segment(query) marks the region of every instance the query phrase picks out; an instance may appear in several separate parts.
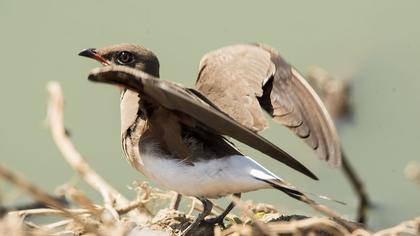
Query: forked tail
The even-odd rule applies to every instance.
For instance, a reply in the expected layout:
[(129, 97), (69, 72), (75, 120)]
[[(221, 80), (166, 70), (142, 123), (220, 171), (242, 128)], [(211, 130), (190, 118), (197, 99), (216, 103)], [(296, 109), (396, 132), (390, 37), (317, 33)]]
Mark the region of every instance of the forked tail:
[[(357, 227), (354, 224), (342, 218), (339, 214), (323, 205), (318, 203), (312, 199), (308, 197), (306, 193), (300, 191), (293, 186), (289, 185), (278, 179), (273, 179), (269, 180), (265, 179), (259, 179), (269, 184), (274, 188), (279, 190), (291, 197), (307, 204), (317, 211), (322, 213), (327, 216), (332, 218), (350, 230), (353, 230)], [(340, 202), (324, 196), (314, 195), (323, 199), (335, 201), (340, 203)]]

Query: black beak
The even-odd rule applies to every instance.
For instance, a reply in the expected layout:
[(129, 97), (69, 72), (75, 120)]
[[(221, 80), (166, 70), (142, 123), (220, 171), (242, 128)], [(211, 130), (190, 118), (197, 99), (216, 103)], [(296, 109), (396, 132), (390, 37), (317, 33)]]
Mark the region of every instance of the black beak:
[(99, 54), (98, 54), (94, 48), (90, 48), (88, 49), (83, 50), (77, 55), (94, 59), (104, 65), (110, 65), (111, 63), (109, 61)]
[(78, 55), (81, 56), (87, 57), (89, 58), (96, 59), (96, 56), (97, 54), (94, 48), (87, 48), (89, 49), (85, 49), (81, 51)]

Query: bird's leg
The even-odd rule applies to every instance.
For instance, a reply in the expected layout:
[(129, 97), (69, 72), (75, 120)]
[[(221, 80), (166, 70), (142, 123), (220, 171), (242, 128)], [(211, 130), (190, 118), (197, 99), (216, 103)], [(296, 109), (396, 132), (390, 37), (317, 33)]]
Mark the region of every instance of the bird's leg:
[(211, 211), (213, 206), (212, 202), (205, 198), (199, 197), (198, 199), (202, 202), (203, 206), (203, 210), (197, 217), (197, 218), (180, 234), (184, 236), (186, 235), (192, 230), (196, 228), (204, 219), (207, 215), (209, 215)]
[[(235, 204), (233, 201), (232, 201), (225, 210), (225, 211), (218, 216), (217, 217), (206, 220), (205, 222), (209, 224), (218, 224), (219, 226), (224, 227), (224, 222), (223, 224), (224, 219), (229, 212), (234, 208)], [(241, 196), (241, 193), (236, 193), (232, 195), (238, 198), (242, 197)]]

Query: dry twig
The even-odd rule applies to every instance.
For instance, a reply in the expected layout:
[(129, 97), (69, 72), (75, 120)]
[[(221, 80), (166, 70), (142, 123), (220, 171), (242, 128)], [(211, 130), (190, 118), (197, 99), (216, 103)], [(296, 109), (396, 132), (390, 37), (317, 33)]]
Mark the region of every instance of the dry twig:
[(95, 216), (100, 217), (101, 214), (103, 209), (94, 205), (87, 197), (75, 188), (73, 187), (68, 187), (66, 190), (66, 194), (75, 202), (77, 203), (83, 208), (88, 210), (95, 215)]
[(253, 222), (264, 235), (275, 235), (275, 233), (271, 231), (271, 229), (267, 227), (267, 225), (260, 221), (256, 218), (252, 211), (250, 211), (249, 207), (245, 205), (246, 204), (237, 197), (233, 195), (229, 197), (231, 198), (231, 199), (235, 204), (237, 206), (249, 217), (251, 218)]
[[(100, 177), (85, 161), (69, 139), (66, 133), (63, 116), (64, 100), (61, 87), (58, 83), (53, 81), (46, 86), (49, 93), (48, 117), (48, 119), (54, 141), (59, 149), (63, 156), (68, 162), (83, 178), (87, 183), (100, 193), (104, 199), (105, 204), (112, 205), (114, 198), (120, 194)], [(121, 200), (126, 204), (129, 200)]]
[[(335, 79), (326, 71), (318, 67), (313, 67), (310, 71), (308, 78), (309, 81), (313, 86), (321, 98), (335, 123), (340, 119), (346, 118), (351, 115), (350, 113), (351, 109), (349, 100), (350, 98), (350, 84), (348, 80), (341, 80)], [(342, 170), (354, 191), (358, 197), (359, 202), (357, 212), (357, 222), (364, 224), (367, 222), (367, 210), (371, 204), (363, 182), (360, 177), (350, 163), (348, 158), (345, 154), (343, 148), (341, 148), (342, 160)]]
[(342, 169), (345, 176), (346, 176), (350, 183), (354, 192), (355, 192), (358, 197), (359, 204), (358, 204), (356, 220), (358, 223), (365, 224), (367, 221), (367, 212), (371, 203), (370, 201), (364, 185), (361, 179), (352, 166), (349, 162), (348, 159), (343, 150), (341, 151), (342, 155)]
[(410, 180), (418, 184), (419, 188), (420, 186), (420, 166), (418, 162), (412, 161), (413, 162), (408, 163), (405, 168), (404, 173), (405, 171), (405, 176)]
[(416, 218), (401, 223), (391, 228), (379, 231), (376, 233), (372, 235), (376, 236), (394, 236), (399, 235), (404, 233), (405, 234), (420, 235), (420, 217), (416, 217)]
[[(119, 215), (136, 212), (135, 216), (140, 215), (138, 211), (132, 209), (146, 209), (145, 204), (154, 199), (167, 199), (174, 195), (170, 192), (163, 193), (144, 184), (139, 185), (142, 191), (136, 200), (129, 202), (119, 193), (94, 172), (75, 149), (65, 133), (63, 122), (63, 99), (60, 87), (57, 83), (49, 83), (50, 100), (48, 116), (50, 121), (54, 140), (66, 159), (71, 165), (83, 178), (89, 184), (103, 196), (105, 206), (97, 206), (78, 190), (72, 187), (64, 189), (68, 196), (80, 205), (84, 209), (67, 209), (56, 199), (7, 169), (0, 165), (0, 177), (2, 177), (21, 189), (29, 193), (38, 201), (55, 209), (43, 208), (8, 212), (2, 219), (0, 216), (0, 234), (26, 235), (24, 229), (32, 235), (57, 235), (82, 233), (91, 232), (97, 235), (101, 233), (107, 235), (125, 235), (136, 227), (142, 227), (138, 220), (124, 222), (114, 217), (104, 221), (103, 210), (111, 209)], [(241, 224), (233, 224), (230, 228), (223, 230), (219, 227), (213, 228), (216, 236), (233, 235), (258, 235), (262, 234), (269, 235), (289, 234), (298, 235), (313, 235), (321, 232), (333, 235), (357, 235), (364, 236), (373, 234), (342, 219), (338, 214), (324, 206), (320, 205), (305, 197), (301, 199), (317, 210), (334, 219), (320, 218), (309, 218), (302, 220), (286, 222), (280, 221), (266, 223), (257, 219), (255, 212), (251, 211), (249, 207), (238, 198), (232, 196), (232, 201), (253, 221), (253, 225)], [(420, 234), (420, 217), (399, 224), (394, 227), (377, 232), (372, 235), (383, 236), (405, 234), (411, 234), (416, 235)], [(24, 221), (25, 217), (30, 215), (34, 216), (45, 215), (59, 215), (69, 218), (45, 225), (38, 225), (28, 221)], [(193, 201), (190, 213), (195, 209), (200, 209), (200, 205)], [(354, 188), (363, 189), (361, 182)], [(82, 232), (74, 223), (84, 228)], [(168, 225), (161, 226), (162, 230), (168, 228)], [(101, 218), (100, 223), (95, 219)], [(117, 206), (113, 206), (116, 200)], [(356, 178), (355, 182), (361, 181)]]
[(324, 218), (309, 218), (297, 221), (283, 222), (276, 222), (267, 224), (270, 229), (277, 234), (295, 234), (299, 232), (306, 231), (314, 232), (321, 230), (328, 233), (332, 235), (348, 235), (351, 233), (345, 228), (339, 224), (334, 221)]
[[(61, 87), (58, 82), (52, 81), (46, 86), (49, 93), (48, 118), (50, 125), (53, 139), (63, 156), (71, 166), (75, 170), (79, 173), (86, 182), (97, 191), (100, 192), (104, 200), (105, 208), (113, 208), (115, 203), (117, 207), (124, 207), (129, 204), (129, 201), (125, 198), (92, 169), (76, 149), (66, 134), (64, 126), (63, 112), (64, 100)], [(149, 217), (136, 211), (131, 211), (130, 214), (138, 220), (141, 221), (147, 221)]]
[(62, 211), (65, 216), (70, 218), (74, 220), (85, 228), (88, 232), (92, 232), (100, 235), (95, 227), (83, 221), (79, 216), (75, 215), (70, 212), (65, 208), (55, 198), (44, 192), (34, 185), (32, 184), (22, 177), (16, 175), (9, 170), (4, 167), (0, 165), (0, 176), (11, 183), (27, 192), (33, 196), (37, 200), (44, 203), (49, 206), (55, 209)]
[[(11, 215), (16, 215), (20, 217), (23, 217), (31, 215), (38, 215), (36, 216), (43, 215), (64, 215), (63, 211), (55, 209), (47, 208), (39, 208), (35, 209), (29, 209), (27, 210), (11, 211), (7, 213)], [(91, 212), (89, 210), (85, 209), (67, 209), (68, 212), (74, 215), (91, 214)]]

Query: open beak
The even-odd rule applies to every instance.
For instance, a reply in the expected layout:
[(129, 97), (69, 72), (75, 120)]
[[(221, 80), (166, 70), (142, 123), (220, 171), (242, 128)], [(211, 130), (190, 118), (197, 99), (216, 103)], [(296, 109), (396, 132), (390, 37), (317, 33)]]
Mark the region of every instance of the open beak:
[(110, 62), (106, 59), (97, 53), (94, 48), (89, 48), (81, 51), (78, 55), (94, 59), (101, 63), (101, 64), (107, 66), (105, 65), (110, 65)]
[[(119, 88), (120, 92), (127, 86), (125, 86), (121, 84), (128, 83), (123, 79), (118, 79), (118, 77), (97, 76), (93, 74), (90, 74), (88, 78), (90, 81), (107, 83), (116, 85)], [(92, 48), (88, 48), (81, 51), (81, 52), (77, 55), (89, 58), (94, 59), (100, 63), (105, 66), (107, 66), (112, 65), (110, 61), (106, 59), (98, 53), (97, 53), (96, 49)], [(128, 86), (129, 88), (133, 89), (133, 85), (129, 84), (132, 86)], [(101, 70), (98, 68), (94, 70)]]

